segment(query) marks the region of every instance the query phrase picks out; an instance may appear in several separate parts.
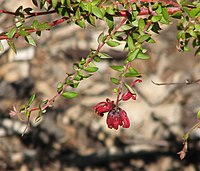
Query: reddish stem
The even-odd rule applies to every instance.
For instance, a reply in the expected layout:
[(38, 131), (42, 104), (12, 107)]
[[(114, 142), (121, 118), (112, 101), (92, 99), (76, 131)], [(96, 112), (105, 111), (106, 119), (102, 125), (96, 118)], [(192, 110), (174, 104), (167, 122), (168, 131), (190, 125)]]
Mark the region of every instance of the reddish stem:
[(163, 3), (165, 5), (171, 5), (179, 7), (180, 5), (178, 3), (171, 0), (130, 0), (130, 2), (138, 3), (136, 2), (145, 3), (153, 3), (151, 2), (156, 3), (156, 2)]
[[(140, 11), (138, 15), (151, 15), (151, 14), (155, 15), (157, 13), (155, 11), (151, 11), (147, 8), (140, 8)], [(181, 7), (168, 7), (167, 10), (170, 15), (175, 13), (176, 12), (181, 11)], [(125, 10), (121, 10), (123, 11), (119, 11), (117, 15), (120, 16), (126, 17), (127, 16), (127, 12), (129, 11)]]
[[(53, 11), (41, 12), (31, 12), (24, 14), (28, 16), (25, 18), (29, 18), (35, 16), (45, 15), (49, 14), (56, 13), (56, 10), (51, 10)], [(0, 10), (0, 13), (10, 14), (11, 15), (15, 15), (16, 17), (16, 13), (15, 12), (11, 12), (6, 10)]]
[[(56, 25), (58, 25), (62, 23), (68, 19), (68, 17), (65, 17), (61, 18), (57, 20), (53, 21), (49, 23), (49, 26), (54, 27)], [(32, 29), (27, 29), (26, 32), (29, 33), (35, 32), (38, 30), (34, 28)], [(0, 40), (9, 39), (7, 35), (0, 35)], [(21, 35), (19, 33), (15, 33), (15, 35), (13, 37), (17, 38), (18, 37)]]

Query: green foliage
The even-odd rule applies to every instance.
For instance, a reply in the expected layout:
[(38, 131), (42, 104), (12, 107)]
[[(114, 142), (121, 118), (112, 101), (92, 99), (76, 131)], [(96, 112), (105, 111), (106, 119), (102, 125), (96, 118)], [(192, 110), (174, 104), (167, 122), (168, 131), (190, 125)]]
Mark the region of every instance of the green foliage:
[[(81, 81), (90, 77), (99, 69), (96, 64), (108, 58), (116, 58), (104, 52), (101, 51), (105, 44), (112, 48), (120, 45), (124, 45), (124, 49), (127, 54), (122, 64), (109, 66), (114, 70), (118, 72), (118, 76), (110, 77), (111, 82), (115, 84), (116, 88), (112, 89), (114, 93), (121, 93), (123, 88), (135, 95), (134, 89), (126, 83), (126, 79), (130, 78), (141, 77), (141, 74), (134, 68), (130, 65), (136, 60), (146, 60), (151, 59), (147, 51), (144, 47), (144, 43), (156, 43), (152, 37), (153, 34), (160, 34), (161, 29), (161, 25), (170, 25), (175, 19), (178, 20), (177, 29), (178, 31), (177, 36), (178, 44), (177, 46), (179, 51), (189, 51), (190, 43), (196, 50), (195, 55), (200, 55), (200, 5), (199, 0), (189, 1), (182, 0), (175, 6), (171, 4), (155, 2), (139, 2), (134, 3), (130, 1), (125, 1), (119, 0), (117, 4), (116, 1), (104, 1), (96, 0), (92, 1), (74, 0), (39, 0), (32, 0), (32, 3), (42, 11), (36, 13), (31, 7), (25, 8), (22, 6), (18, 7), (14, 13), (10, 13), (14, 16), (14, 23), (6, 33), (0, 33), (0, 40), (5, 39), (12, 50), (16, 53), (17, 51), (15, 45), (14, 40), (20, 36), (24, 38), (27, 43), (36, 47), (36, 43), (34, 34), (40, 37), (42, 32), (45, 30), (49, 30), (53, 27), (65, 21), (68, 23), (74, 23), (85, 30), (88, 24), (96, 28), (100, 19), (108, 29), (100, 33), (97, 39), (98, 46), (95, 50), (91, 49), (89, 54), (73, 65), (74, 72), (67, 75), (63, 82), (57, 84), (57, 94), (51, 99), (45, 100), (40, 103), (38, 108), (32, 109), (30, 108), (35, 98), (35, 93), (30, 97), (27, 104), (20, 105), (19, 114), (25, 114), (29, 120), (32, 111), (38, 111), (38, 114), (35, 120), (37, 123), (41, 118), (42, 114), (45, 113), (47, 108), (50, 107), (57, 97), (61, 95), (62, 97), (70, 99), (78, 96), (79, 95), (75, 92), (65, 90), (69, 87), (77, 88)], [(44, 15), (49, 15), (52, 13), (57, 13), (57, 20), (49, 22), (42, 22), (35, 16)], [(189, 138), (190, 131), (184, 138), (185, 142)], [(34, 18), (32, 23), (26, 21), (33, 16)], [(0, 51), (4, 50), (2, 43), (0, 41)], [(200, 116), (199, 111), (197, 117), (199, 120)], [(195, 127), (199, 127), (198, 123)]]

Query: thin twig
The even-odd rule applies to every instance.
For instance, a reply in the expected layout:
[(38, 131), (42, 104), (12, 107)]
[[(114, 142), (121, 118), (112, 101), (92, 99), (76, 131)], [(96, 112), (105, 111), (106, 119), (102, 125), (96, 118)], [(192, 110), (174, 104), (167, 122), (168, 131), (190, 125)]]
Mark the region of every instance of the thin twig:
[(161, 86), (159, 85), (187, 85), (194, 84), (200, 82), (200, 79), (198, 79), (194, 81), (187, 79), (186, 78), (185, 82), (178, 82), (164, 83), (160, 83), (154, 82), (152, 79), (151, 81), (153, 84)]

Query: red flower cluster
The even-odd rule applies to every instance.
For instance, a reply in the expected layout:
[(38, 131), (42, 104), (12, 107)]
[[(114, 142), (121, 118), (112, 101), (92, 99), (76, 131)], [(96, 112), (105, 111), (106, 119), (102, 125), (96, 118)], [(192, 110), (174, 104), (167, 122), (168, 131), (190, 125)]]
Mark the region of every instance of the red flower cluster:
[[(109, 128), (111, 129), (113, 128), (117, 130), (119, 126), (123, 126), (125, 128), (129, 128), (130, 126), (130, 122), (126, 112), (117, 105), (114, 104), (114, 102), (107, 98), (105, 102), (100, 102), (94, 106), (95, 113), (99, 116), (103, 117), (104, 115), (104, 113), (108, 113), (107, 117), (106, 122)], [(117, 103), (121, 100), (126, 101), (132, 98), (134, 100), (136, 100), (136, 94), (131, 92), (134, 92), (134, 90), (129, 89), (134, 86), (134, 84), (138, 82), (142, 82), (142, 80), (138, 79), (137, 79), (131, 83), (130, 86), (130, 87), (126, 93), (122, 94), (120, 98), (119, 98)]]
[(115, 106), (114, 103), (114, 102), (107, 98), (106, 101), (107, 102), (101, 102), (94, 106), (95, 113), (100, 116), (103, 117), (104, 115), (104, 113), (108, 112), (108, 113), (107, 117), (106, 122), (109, 128), (111, 129), (113, 128), (117, 130), (118, 128), (118, 126), (123, 126), (125, 128), (129, 128), (130, 126), (130, 122), (126, 112), (120, 108)]

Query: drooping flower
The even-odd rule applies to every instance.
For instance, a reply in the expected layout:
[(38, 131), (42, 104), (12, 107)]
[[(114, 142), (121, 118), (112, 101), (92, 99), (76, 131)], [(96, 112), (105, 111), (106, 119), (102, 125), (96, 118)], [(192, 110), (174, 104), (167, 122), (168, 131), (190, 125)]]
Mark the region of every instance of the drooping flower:
[(136, 100), (136, 94), (134, 94), (129, 91), (125, 92), (127, 93), (122, 94), (121, 100), (122, 99), (124, 101), (126, 101), (130, 99), (131, 98), (134, 100)]
[[(136, 100), (136, 94), (131, 92), (129, 89), (128, 91), (123, 94), (122, 93), (121, 99), (124, 101), (126, 101), (132, 98), (134, 100)], [(133, 87), (138, 81), (139, 83), (143, 81), (141, 79), (137, 79), (133, 81), (130, 85), (130, 87)]]
[(114, 102), (107, 98), (106, 101), (107, 102), (100, 102), (94, 106), (95, 113), (99, 116), (101, 116), (101, 118), (104, 114), (104, 113), (108, 112), (113, 108), (114, 104)]
[(117, 110), (115, 109), (111, 110), (108, 114), (107, 117), (106, 122), (108, 126), (108, 128), (112, 129), (113, 128), (117, 130), (119, 126), (123, 126), (125, 128), (129, 128), (130, 126), (130, 122), (128, 117), (125, 111), (119, 108)]
[(130, 126), (130, 122), (126, 112), (123, 110), (122, 109), (119, 113), (121, 118), (123, 122), (123, 127), (125, 128), (129, 128)]

